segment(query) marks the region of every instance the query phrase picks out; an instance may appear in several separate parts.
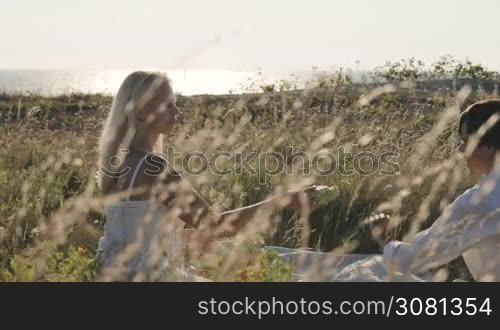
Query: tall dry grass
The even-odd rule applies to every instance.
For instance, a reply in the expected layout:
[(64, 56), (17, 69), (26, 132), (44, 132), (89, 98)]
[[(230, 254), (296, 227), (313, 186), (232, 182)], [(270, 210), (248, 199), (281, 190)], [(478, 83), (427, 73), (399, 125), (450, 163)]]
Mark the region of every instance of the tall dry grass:
[[(164, 145), (183, 154), (195, 151), (210, 156), (217, 152), (248, 153), (276, 152), (282, 155), (290, 174), (268, 175), (262, 167), (256, 174), (236, 170), (233, 162), (218, 162), (218, 168), (234, 170), (233, 174), (221, 176), (209, 171), (200, 175), (187, 177), (189, 184), (218, 211), (247, 205), (288, 190), (299, 190), (313, 183), (338, 187), (338, 197), (312, 212), (306, 207), (297, 212), (260, 210), (237, 237), (219, 242), (210, 253), (187, 255), (190, 271), (214, 280), (244, 280), (273, 281), (286, 279), (291, 267), (268, 255), (262, 255), (260, 248), (264, 244), (351, 253), (380, 253), (382, 244), (390, 239), (409, 239), (418, 231), (431, 225), (449, 203), (472, 183), (456, 150), (458, 139), (456, 127), (459, 111), (476, 100), (497, 97), (483, 90), (408, 88), (392, 86), (355, 85), (345, 81), (322, 80), (310, 83), (307, 89), (239, 95), (179, 97), (179, 106), (185, 114), (184, 123)], [(111, 103), (110, 96), (77, 94), (55, 97), (4, 95), (0, 100), (0, 280), (86, 281), (122, 279), (120, 262), (110, 269), (102, 270), (94, 259), (97, 241), (102, 232), (104, 199), (96, 188), (94, 177), (97, 152), (97, 138)], [(289, 148), (312, 155), (320, 151), (369, 152), (379, 158), (391, 151), (400, 170), (390, 175), (352, 173), (347, 175), (337, 172), (324, 176), (303, 175), (303, 164), (293, 161)], [(471, 279), (460, 257), (443, 268), (440, 279)], [(372, 216), (381, 212), (390, 215), (390, 222), (371, 223)], [(166, 243), (159, 234), (154, 255), (160, 259)], [(184, 204), (181, 197), (166, 217), (173, 217)], [(160, 190), (176, 189), (178, 193), (186, 191), (186, 186), (156, 188)], [(354, 168), (353, 159), (342, 159), (347, 168)], [(127, 261), (127, 251), (120, 260)], [(250, 165), (260, 168), (256, 160)]]

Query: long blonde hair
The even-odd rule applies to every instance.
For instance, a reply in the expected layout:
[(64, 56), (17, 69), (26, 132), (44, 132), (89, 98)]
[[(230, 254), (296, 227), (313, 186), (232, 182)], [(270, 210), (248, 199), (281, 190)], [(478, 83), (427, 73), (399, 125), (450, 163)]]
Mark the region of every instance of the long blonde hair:
[[(123, 150), (128, 150), (133, 143), (138, 129), (136, 112), (135, 111), (138, 101), (144, 98), (151, 97), (158, 87), (166, 82), (166, 86), (170, 89), (170, 82), (164, 73), (137, 71), (128, 75), (121, 85), (117, 94), (114, 99), (110, 112), (108, 115), (100, 140), (97, 180), (99, 186), (104, 194), (109, 193), (112, 189), (116, 179), (122, 169), (126, 154)], [(161, 152), (163, 139), (160, 137), (153, 151)]]

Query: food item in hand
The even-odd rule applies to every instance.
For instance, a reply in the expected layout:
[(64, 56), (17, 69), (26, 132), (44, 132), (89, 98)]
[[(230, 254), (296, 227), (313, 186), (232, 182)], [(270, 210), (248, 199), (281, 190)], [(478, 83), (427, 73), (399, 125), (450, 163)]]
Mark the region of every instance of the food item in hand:
[(335, 186), (329, 186), (322, 185), (318, 186), (314, 186), (311, 195), (312, 200), (320, 206), (323, 206), (336, 199), (339, 197), (339, 191), (337, 187)]

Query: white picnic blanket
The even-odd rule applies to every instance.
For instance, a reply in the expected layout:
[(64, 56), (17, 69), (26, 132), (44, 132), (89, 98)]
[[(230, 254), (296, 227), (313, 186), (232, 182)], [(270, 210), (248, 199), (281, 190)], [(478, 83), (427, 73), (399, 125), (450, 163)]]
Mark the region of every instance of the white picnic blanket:
[(294, 268), (290, 281), (310, 281), (357, 282), (385, 282), (389, 281), (398, 282), (420, 282), (431, 281), (432, 275), (428, 273), (416, 275), (389, 274), (382, 263), (382, 255), (374, 254), (340, 254), (319, 252), (271, 246), (265, 246), (265, 250), (275, 252), (283, 260), (292, 264)]

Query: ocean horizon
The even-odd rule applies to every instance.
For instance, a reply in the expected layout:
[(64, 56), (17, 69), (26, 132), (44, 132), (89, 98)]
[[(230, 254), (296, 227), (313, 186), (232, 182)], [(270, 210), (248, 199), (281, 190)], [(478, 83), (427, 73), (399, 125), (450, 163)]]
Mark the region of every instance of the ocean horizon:
[[(15, 69), (10, 70), (1, 69), (0, 74), (0, 92), (11, 93), (32, 93), (46, 95), (53, 95), (73, 93), (112, 94), (116, 93), (121, 83), (132, 70), (71, 70), (25, 69), (21, 70)], [(225, 94), (233, 92), (240, 92), (248, 82), (257, 77), (257, 73), (216, 70), (159, 70), (154, 71), (165, 72), (172, 81), (175, 91), (184, 95), (205, 94)]]
[[(134, 70), (71, 70), (37, 69), (0, 69), (0, 92), (7, 93), (23, 94), (28, 93), (46, 95), (57, 95), (74, 93), (107, 94), (111, 95), (115, 94), (125, 77)], [(262, 91), (261, 86), (274, 83), (283, 80), (292, 82), (300, 89), (307, 80), (311, 79), (314, 74), (313, 70), (275, 72), (255, 71), (240, 71), (201, 69), (171, 70), (156, 69), (147, 71), (156, 71), (165, 72), (171, 80), (175, 92), (184, 95), (192, 95), (211, 94), (215, 95), (228, 94), (236, 94)]]

